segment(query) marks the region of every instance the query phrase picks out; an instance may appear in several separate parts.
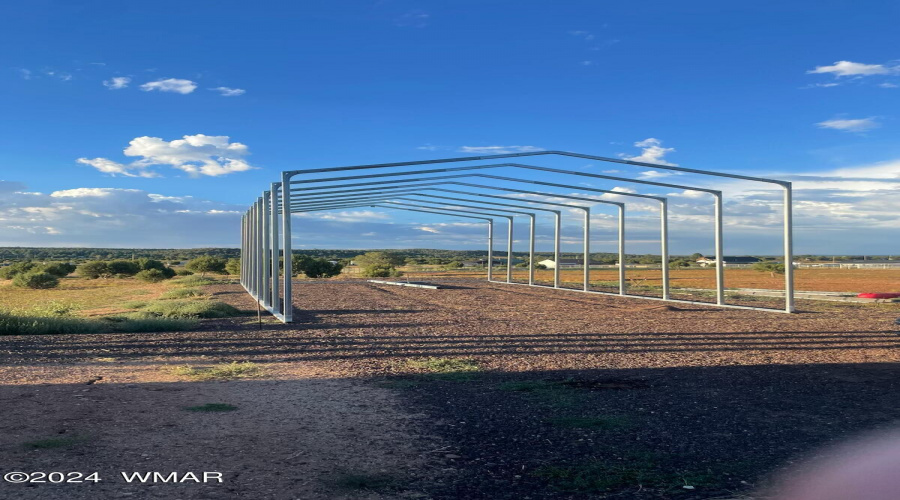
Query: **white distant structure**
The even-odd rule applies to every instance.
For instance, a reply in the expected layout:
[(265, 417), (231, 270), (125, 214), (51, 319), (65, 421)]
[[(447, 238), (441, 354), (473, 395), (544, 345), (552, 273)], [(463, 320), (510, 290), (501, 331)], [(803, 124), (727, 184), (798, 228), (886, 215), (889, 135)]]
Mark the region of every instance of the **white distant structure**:
[[(560, 269), (571, 268), (582, 268), (585, 262), (581, 259), (560, 259), (559, 266)], [(552, 259), (546, 259), (536, 263), (544, 266), (548, 269), (556, 269), (557, 265), (556, 261)]]
[[(723, 256), (723, 267), (739, 265), (750, 265), (761, 261), (759, 258), (747, 256), (738, 257), (736, 256)], [(696, 262), (702, 267), (715, 266), (717, 262), (715, 258), (700, 257)]]

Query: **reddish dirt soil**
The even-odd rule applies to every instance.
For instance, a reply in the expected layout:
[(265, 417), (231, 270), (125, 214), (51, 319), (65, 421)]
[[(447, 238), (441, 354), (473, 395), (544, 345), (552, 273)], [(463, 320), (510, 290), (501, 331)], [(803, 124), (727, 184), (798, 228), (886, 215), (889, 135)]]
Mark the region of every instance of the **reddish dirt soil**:
[[(678, 498), (709, 498), (746, 493), (787, 462), (829, 441), (899, 420), (900, 339), (891, 325), (900, 312), (898, 304), (827, 304), (801, 301), (796, 315), (694, 306), (670, 306), (658, 302), (459, 280), (452, 289), (428, 290), (345, 282), (297, 282), (295, 324), (281, 325), (266, 318), (260, 329), (254, 316), (206, 322), (202, 331), (184, 333), (0, 337), (0, 456), (4, 470), (100, 471), (111, 480), (97, 485), (0, 484), (0, 498), (585, 498), (611, 494), (618, 498), (656, 498), (672, 496), (663, 483), (638, 488), (628, 481), (580, 490), (548, 473), (605, 460), (631, 460), (634, 449), (652, 448), (654, 470), (674, 471), (699, 484), (695, 490), (678, 490)], [(252, 361), (267, 369), (262, 379), (199, 383), (164, 370), (175, 364), (206, 365), (231, 361)], [(112, 479), (114, 472), (131, 470), (224, 471), (223, 485), (127, 485)], [(481, 367), (471, 378), (443, 379), (407, 362), (426, 358), (467, 359)], [(613, 430), (559, 427), (555, 419), (617, 414), (629, 423)], [(236, 284), (209, 287), (216, 297), (248, 311), (256, 307)], [(76, 445), (58, 449), (27, 449), (26, 442), (58, 436), (78, 436)], [(195, 414), (182, 408), (203, 403), (228, 403), (239, 407), (234, 412)], [(562, 389), (562, 399), (540, 399), (549, 393), (509, 390), (510, 382)], [(392, 481), (348, 486), (348, 475), (388, 476)]]

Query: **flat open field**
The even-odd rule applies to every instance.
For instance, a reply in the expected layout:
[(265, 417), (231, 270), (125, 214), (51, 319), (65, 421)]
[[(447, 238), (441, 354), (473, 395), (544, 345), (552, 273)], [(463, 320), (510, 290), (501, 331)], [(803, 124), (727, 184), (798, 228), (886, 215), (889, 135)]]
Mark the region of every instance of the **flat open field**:
[[(0, 498), (46, 499), (145, 498), (685, 498), (756, 498), (772, 474), (821, 446), (866, 431), (900, 423), (900, 337), (893, 331), (900, 304), (832, 304), (799, 301), (799, 315), (670, 305), (655, 302), (461, 280), (440, 291), (344, 282), (296, 282), (296, 323), (288, 325), (248, 317), (205, 321), (201, 331), (176, 333), (0, 337), (0, 451), (5, 470), (99, 471), (106, 480), (97, 484), (0, 484)], [(121, 471), (221, 471), (222, 484), (128, 484), (115, 476)], [(202, 379), (190, 370), (234, 361), (255, 363), (252, 377)], [(214, 297), (244, 310), (256, 307), (238, 285), (207, 286)], [(232, 411), (200, 412), (185, 409), (211, 403), (232, 405)]]
[[(900, 292), (900, 269), (853, 269), (805, 268), (795, 270), (795, 288), (799, 291), (864, 292)], [(725, 268), (725, 288), (739, 288), (784, 289), (784, 277), (780, 275), (773, 277), (769, 274), (749, 269), (731, 269)], [(694, 288), (715, 289), (715, 269), (693, 269), (674, 269), (670, 271), (670, 283), (673, 288)], [(661, 287), (661, 270), (626, 269), (626, 278), (631, 285), (650, 286)], [(417, 272), (413, 270), (407, 273), (411, 276), (454, 276), (483, 277), (486, 271), (468, 270), (445, 272)], [(591, 269), (591, 283), (618, 281), (618, 271), (612, 269)], [(564, 283), (581, 284), (584, 271), (564, 269), (559, 272)], [(536, 279), (546, 282), (553, 282), (553, 270), (536, 270), (535, 275)], [(513, 272), (514, 281), (527, 281), (527, 271), (516, 267)], [(495, 279), (505, 279), (505, 270), (495, 270)]]

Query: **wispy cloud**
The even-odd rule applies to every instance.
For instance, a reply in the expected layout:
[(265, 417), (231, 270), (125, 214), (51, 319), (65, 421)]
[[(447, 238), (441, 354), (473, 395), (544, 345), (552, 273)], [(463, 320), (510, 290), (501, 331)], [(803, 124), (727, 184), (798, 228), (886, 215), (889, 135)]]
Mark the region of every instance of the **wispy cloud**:
[[(662, 141), (655, 138), (648, 138), (634, 143), (634, 146), (641, 148), (641, 154), (636, 156), (629, 156), (626, 154), (619, 154), (620, 157), (628, 160), (647, 163), (651, 163), (669, 166), (677, 166), (677, 164), (669, 162), (664, 159), (666, 155), (675, 151), (675, 148), (668, 148), (662, 147)], [(649, 172), (645, 172), (644, 176), (653, 176)]]
[(588, 31), (584, 30), (574, 30), (567, 33), (572, 36), (580, 39), (586, 41), (592, 41), (595, 39), (595, 35)]
[(110, 79), (102, 81), (102, 84), (108, 88), (112, 90), (116, 90), (125, 88), (129, 85), (131, 81), (131, 77), (114, 77)]
[(242, 158), (250, 153), (246, 145), (236, 142), (229, 142), (229, 136), (210, 136), (198, 134), (167, 142), (161, 138), (145, 136), (133, 139), (124, 151), (125, 156), (141, 158), (133, 162), (125, 164), (104, 158), (78, 158), (78, 163), (89, 165), (104, 173), (134, 177), (155, 177), (160, 175), (150, 167), (159, 166), (168, 166), (186, 172), (193, 177), (204, 176), (218, 176), (255, 169)]
[(243, 95), (247, 91), (239, 88), (232, 88), (221, 86), (223, 87), (218, 87), (210, 89), (211, 90), (219, 92), (223, 96), (230, 97)]
[(393, 21), (396, 26), (404, 27), (425, 28), (429, 23), (432, 16), (428, 13), (419, 9), (415, 9), (409, 11), (398, 17)]
[(168, 79), (162, 79), (146, 83), (141, 85), (141, 90), (146, 91), (172, 92), (182, 94), (188, 94), (192, 92), (197, 88), (197, 84), (191, 80), (170, 78)]
[(28, 69), (22, 68), (23, 69), (19, 69), (19, 71), (20, 75), (23, 79), (28, 80), (32, 79), (32, 71)]
[(544, 148), (532, 146), (463, 146), (458, 149), (459, 152), (477, 154), (503, 154), (544, 151)]
[(816, 123), (819, 128), (832, 129), (847, 132), (863, 132), (877, 128), (881, 126), (876, 117), (867, 117), (869, 118), (855, 119), (834, 119)]
[(234, 246), (236, 242), (232, 230), (239, 220), (242, 207), (213, 201), (184, 197), (163, 196), (136, 189), (84, 187), (56, 191), (46, 194), (25, 191), (25, 186), (12, 190), (6, 190), (0, 181), (0, 230), (4, 244), (27, 246), (91, 246), (132, 247)]
[(812, 74), (833, 74), (838, 77), (849, 76), (858, 76), (881, 75), (895, 73), (900, 69), (897, 66), (889, 67), (882, 64), (867, 64), (848, 61), (836, 61), (833, 65), (827, 66), (818, 66), (814, 69), (806, 72)]

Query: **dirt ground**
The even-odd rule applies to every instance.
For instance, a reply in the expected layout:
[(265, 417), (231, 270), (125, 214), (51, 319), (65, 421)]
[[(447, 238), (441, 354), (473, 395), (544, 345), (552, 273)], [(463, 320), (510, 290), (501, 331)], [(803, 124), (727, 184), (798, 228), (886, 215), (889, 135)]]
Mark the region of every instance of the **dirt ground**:
[[(295, 324), (283, 325), (266, 318), (260, 329), (254, 317), (207, 321), (201, 331), (184, 333), (0, 337), (0, 471), (100, 471), (99, 484), (0, 484), (0, 498), (598, 498), (732, 498), (753, 493), (775, 471), (833, 440), (900, 422), (900, 340), (891, 323), (900, 313), (898, 304), (826, 304), (801, 301), (796, 315), (684, 305), (673, 307), (655, 302), (462, 280), (438, 291), (357, 283), (297, 282)], [(262, 378), (199, 382), (170, 371), (176, 365), (206, 366), (231, 361), (252, 361), (264, 369)], [(122, 471), (222, 471), (222, 484), (126, 484), (117, 474)], [(210, 287), (216, 298), (246, 310), (253, 302), (236, 284)], [(228, 403), (238, 408), (223, 413), (196, 413), (184, 408), (209, 403)], [(66, 446), (34, 449), (35, 441), (63, 437)], [(461, 372), (433, 373), (440, 360), (461, 365)]]

